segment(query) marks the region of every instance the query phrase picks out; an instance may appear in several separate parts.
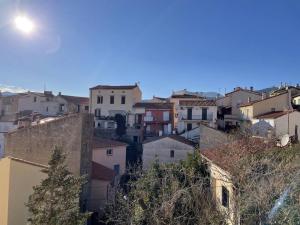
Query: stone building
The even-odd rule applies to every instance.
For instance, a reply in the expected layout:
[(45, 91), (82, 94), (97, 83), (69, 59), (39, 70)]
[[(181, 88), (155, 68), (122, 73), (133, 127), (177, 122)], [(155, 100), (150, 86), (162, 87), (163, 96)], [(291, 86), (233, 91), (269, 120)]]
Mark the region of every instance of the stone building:
[[(69, 116), (63, 117), (49, 122), (20, 129), (10, 132), (5, 135), (5, 156), (8, 156), (25, 160), (44, 165), (47, 165), (53, 150), (57, 146), (63, 148), (63, 151), (67, 153), (67, 164), (70, 171), (76, 175), (86, 175), (89, 177), (91, 173), (92, 155), (92, 139), (93, 135), (92, 120), (91, 116), (88, 114), (74, 114)], [(84, 189), (82, 197), (82, 207), (86, 207), (86, 202), (89, 197), (89, 193), (90, 191), (88, 185)]]

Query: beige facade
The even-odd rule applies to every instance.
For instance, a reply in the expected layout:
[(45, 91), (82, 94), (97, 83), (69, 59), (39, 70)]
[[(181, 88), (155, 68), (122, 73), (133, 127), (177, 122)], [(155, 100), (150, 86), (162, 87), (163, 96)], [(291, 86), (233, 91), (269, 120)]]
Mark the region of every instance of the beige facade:
[(293, 109), (291, 104), (291, 100), (292, 101), (290, 92), (286, 91), (285, 93), (271, 97), (261, 100), (252, 102), (248, 104), (245, 104), (240, 106), (240, 110), (242, 117), (242, 119), (246, 120), (250, 120), (257, 116), (268, 112), (277, 111), (291, 110)]
[(234, 186), (231, 181), (231, 175), (226, 171), (221, 168), (209, 159), (204, 156), (203, 158), (208, 162), (208, 167), (210, 174), (211, 180), (211, 190), (216, 203), (220, 210), (223, 211), (226, 216), (228, 221), (227, 221), (229, 225), (239, 224), (235, 223), (236, 219), (236, 213), (234, 201)]
[(223, 128), (227, 125), (237, 125), (241, 120), (241, 116), (239, 107), (243, 104), (253, 101), (256, 101), (261, 99), (262, 98), (261, 94), (258, 93), (252, 90), (244, 89), (238, 87), (233, 91), (231, 92), (226, 94), (225, 97), (220, 98), (216, 100), (216, 103), (220, 110), (220, 114), (223, 114), (223, 118), (218, 119), (218, 125)]
[[(125, 143), (109, 140), (102, 139), (103, 142), (110, 142), (114, 144), (107, 144), (105, 147), (105, 143), (100, 146), (94, 146), (93, 149), (93, 155), (92, 159), (93, 161), (106, 167), (117, 172), (116, 170), (118, 169), (118, 173), (115, 175), (121, 175), (125, 173), (126, 167), (126, 150), (127, 144)], [(101, 139), (97, 141), (101, 142)]]
[(187, 140), (183, 137), (172, 135), (171, 136), (159, 137), (152, 140), (146, 141), (143, 144), (143, 154), (142, 158), (143, 162), (143, 169), (148, 170), (156, 159), (161, 163), (175, 163), (185, 159), (189, 153), (193, 155), (195, 148), (195, 144), (192, 142)]
[[(114, 116), (119, 113), (125, 115), (133, 110), (133, 105), (136, 103), (141, 101), (142, 95), (141, 91), (138, 85), (124, 86), (108, 86), (100, 85), (90, 89), (90, 113), (94, 113), (100, 116), (108, 117), (109, 116)], [(99, 109), (99, 114), (94, 112)]]
[(28, 211), (25, 204), (28, 200), (29, 195), (33, 193), (33, 187), (39, 184), (47, 175), (40, 171), (46, 166), (14, 158), (7, 157), (0, 160), (0, 185), (1, 189), (0, 194), (0, 225), (27, 225)]

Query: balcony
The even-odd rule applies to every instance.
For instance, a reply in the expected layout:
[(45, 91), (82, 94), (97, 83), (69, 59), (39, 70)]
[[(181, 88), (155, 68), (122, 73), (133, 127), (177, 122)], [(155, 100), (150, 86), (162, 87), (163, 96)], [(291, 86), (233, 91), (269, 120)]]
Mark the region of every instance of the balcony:
[(182, 120), (198, 121), (213, 121), (213, 113), (208, 113), (206, 118), (201, 115), (194, 115), (190, 116), (186, 115), (183, 115), (179, 118)]
[(145, 122), (153, 122), (154, 121), (154, 117), (152, 116), (145, 116), (144, 119)]

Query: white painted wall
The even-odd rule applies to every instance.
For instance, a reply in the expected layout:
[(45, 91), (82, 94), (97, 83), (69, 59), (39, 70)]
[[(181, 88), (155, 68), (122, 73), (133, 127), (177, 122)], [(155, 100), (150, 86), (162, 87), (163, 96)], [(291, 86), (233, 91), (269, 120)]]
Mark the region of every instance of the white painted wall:
[[(155, 141), (146, 143), (143, 144), (143, 168), (145, 169), (149, 169), (154, 161), (158, 159), (160, 163), (174, 163), (186, 159), (188, 153), (193, 153), (194, 151), (194, 147), (175, 140), (171, 138), (167, 137), (163, 138)], [(170, 158), (170, 151), (174, 149), (174, 158)]]

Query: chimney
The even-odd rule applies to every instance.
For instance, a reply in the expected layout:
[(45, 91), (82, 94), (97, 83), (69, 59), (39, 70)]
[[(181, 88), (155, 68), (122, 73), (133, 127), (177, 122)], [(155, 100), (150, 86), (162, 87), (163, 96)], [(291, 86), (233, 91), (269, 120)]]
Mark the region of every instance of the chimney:
[(253, 86), (250, 86), (250, 90), (253, 91), (254, 90)]
[(262, 100), (266, 99), (267, 95), (264, 91), (262, 94)]
[(61, 96), (61, 92), (59, 92), (58, 95)]
[(300, 88), (300, 86), (298, 82), (296, 86), (298, 88)]

